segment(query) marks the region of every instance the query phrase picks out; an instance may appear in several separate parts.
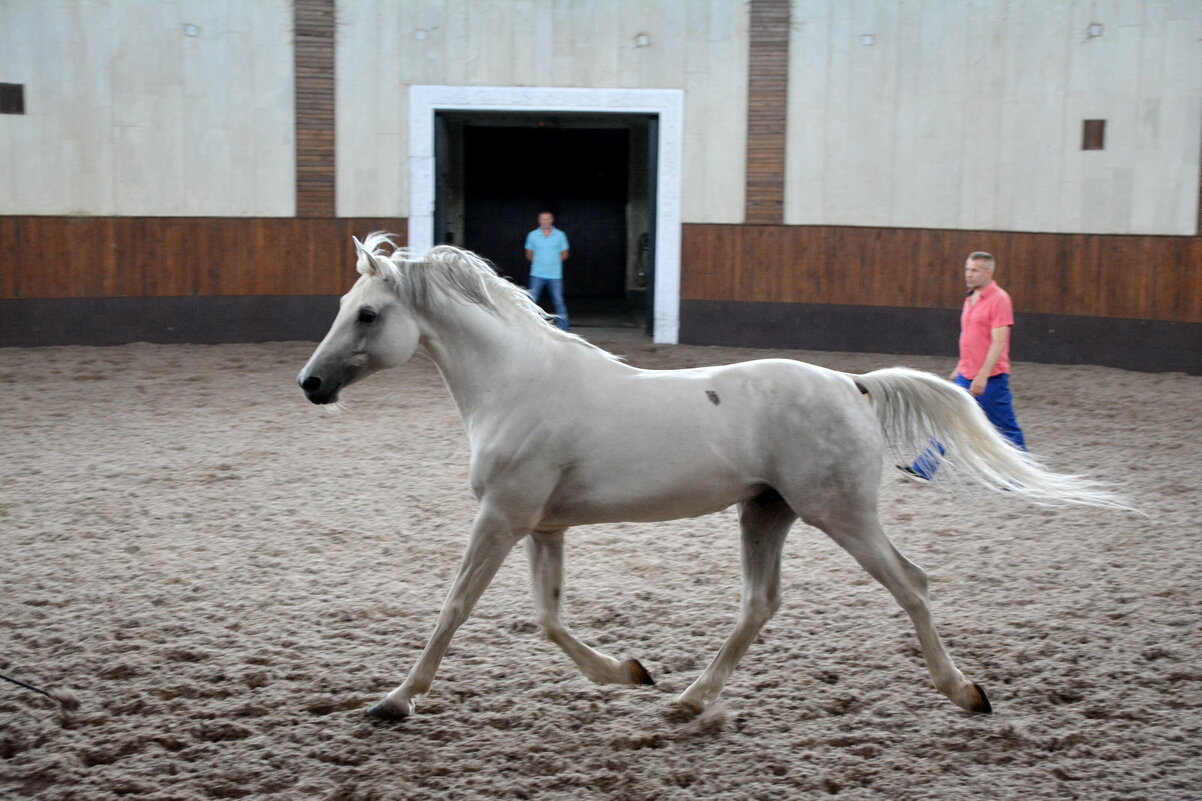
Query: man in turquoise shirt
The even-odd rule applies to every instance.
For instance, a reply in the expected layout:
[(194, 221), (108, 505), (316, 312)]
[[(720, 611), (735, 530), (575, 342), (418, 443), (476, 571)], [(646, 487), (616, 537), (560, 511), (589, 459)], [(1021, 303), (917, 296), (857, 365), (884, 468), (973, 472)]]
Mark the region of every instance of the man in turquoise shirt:
[(569, 258), (569, 244), (565, 233), (553, 226), (554, 218), (552, 212), (544, 211), (538, 214), (538, 227), (527, 235), (525, 245), (526, 258), (531, 265), (528, 292), (534, 301), (538, 302), (544, 288), (549, 290), (556, 313), (556, 321), (559, 327), (566, 331), (570, 330), (566, 306), (564, 302), (562, 262)]

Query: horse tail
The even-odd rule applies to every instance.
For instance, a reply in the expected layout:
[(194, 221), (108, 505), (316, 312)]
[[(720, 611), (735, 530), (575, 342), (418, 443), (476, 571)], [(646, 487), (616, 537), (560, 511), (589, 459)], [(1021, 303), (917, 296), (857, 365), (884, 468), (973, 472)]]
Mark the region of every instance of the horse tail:
[(1124, 500), (1102, 484), (1086, 477), (1052, 472), (998, 433), (970, 394), (958, 386), (925, 372), (904, 368), (888, 368), (850, 377), (871, 402), (891, 450), (906, 464), (925, 453), (938, 462), (937, 480), (961, 478), (995, 491), (1006, 492), (1040, 505), (1073, 504), (1131, 510)]

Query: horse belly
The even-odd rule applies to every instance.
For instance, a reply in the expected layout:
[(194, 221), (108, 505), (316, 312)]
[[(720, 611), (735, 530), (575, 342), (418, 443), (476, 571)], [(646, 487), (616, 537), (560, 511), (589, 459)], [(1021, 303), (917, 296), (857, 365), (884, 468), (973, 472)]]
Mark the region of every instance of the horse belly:
[(544, 518), (546, 524), (559, 527), (611, 522), (657, 522), (705, 515), (720, 511), (757, 493), (755, 483), (731, 474), (713, 473), (701, 476), (697, 470), (681, 476), (649, 475), (634, 468), (622, 474), (590, 477), (588, 471), (579, 471), (565, 478), (546, 504)]

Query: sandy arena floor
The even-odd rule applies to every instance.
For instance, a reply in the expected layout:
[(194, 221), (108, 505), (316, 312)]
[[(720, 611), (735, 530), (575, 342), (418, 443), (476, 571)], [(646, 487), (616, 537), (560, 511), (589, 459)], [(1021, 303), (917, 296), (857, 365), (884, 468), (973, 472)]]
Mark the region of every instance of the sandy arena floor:
[[(396, 726), (370, 722), (362, 710), (402, 680), (428, 635), (458, 562), (475, 506), (466, 483), (468, 452), (456, 411), (431, 364), (423, 359), (347, 391), (348, 410), (336, 416), (307, 403), (292, 382), (312, 344), (0, 349), (0, 543), (1, 671), (47, 688), (73, 687), (83, 707), (63, 718), (47, 699), (7, 684), (0, 686), (0, 797), (46, 799), (772, 799), (1198, 799), (1202, 794), (1202, 570), (1199, 566), (1202, 378), (1019, 363), (1014, 378), (1018, 413), (1033, 450), (1054, 468), (1118, 482), (1148, 517), (1078, 508), (1042, 509), (999, 496), (956, 495), (885, 478), (883, 515), (894, 542), (931, 574), (935, 617), (962, 669), (989, 691), (995, 715), (971, 717), (931, 688), (909, 623), (888, 595), (822, 534), (798, 525), (785, 551), (784, 606), (735, 673), (718, 711), (690, 724), (667, 720), (670, 699), (704, 668), (733, 623), (739, 599), (738, 536), (732, 512), (663, 524), (591, 526), (569, 533), (564, 617), (585, 639), (612, 653), (639, 657), (659, 683), (647, 688), (593, 686), (534, 628), (524, 553), (515, 551), (456, 640), (417, 716)], [(952, 364), (936, 358), (658, 346), (613, 331), (583, 331), (642, 367), (670, 368), (784, 355), (856, 372), (900, 363), (944, 374)]]

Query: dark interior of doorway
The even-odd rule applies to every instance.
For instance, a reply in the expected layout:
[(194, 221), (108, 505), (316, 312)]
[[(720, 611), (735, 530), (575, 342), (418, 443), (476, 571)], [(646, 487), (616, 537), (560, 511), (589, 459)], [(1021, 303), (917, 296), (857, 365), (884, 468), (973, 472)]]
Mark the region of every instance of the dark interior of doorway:
[(627, 211), (630, 189), (631, 134), (627, 128), (554, 127), (536, 124), (529, 126), (500, 126), (468, 123), (463, 130), (463, 245), (494, 262), (500, 273), (525, 286), (530, 272), (524, 253), (525, 236), (536, 227), (538, 213), (547, 209), (555, 215), (555, 225), (569, 237), (571, 256), (564, 266), (565, 293), (573, 326), (642, 326), (644, 293), (628, 290), (628, 230)]

